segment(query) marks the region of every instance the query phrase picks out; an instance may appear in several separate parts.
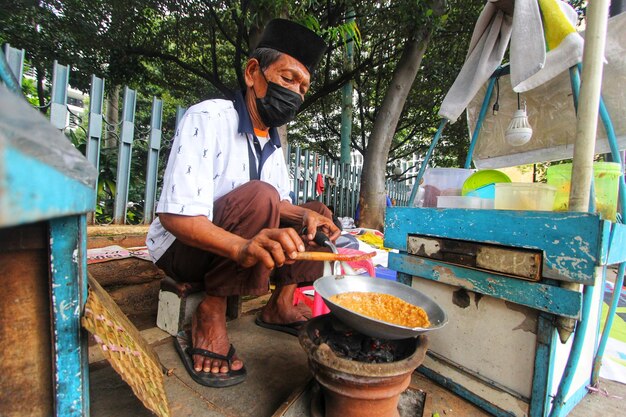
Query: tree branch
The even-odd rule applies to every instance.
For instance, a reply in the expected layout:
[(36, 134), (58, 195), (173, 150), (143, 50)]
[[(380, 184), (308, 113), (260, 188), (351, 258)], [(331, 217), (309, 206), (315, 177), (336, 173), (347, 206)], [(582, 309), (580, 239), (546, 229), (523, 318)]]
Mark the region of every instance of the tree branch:
[(208, 81), (226, 97), (231, 100), (234, 96), (234, 92), (219, 80), (219, 78), (214, 77), (206, 72), (200, 70), (194, 66), (183, 61), (176, 56), (169, 54), (137, 47), (130, 47), (124, 51), (130, 54), (142, 56), (150, 58), (156, 58), (171, 62), (188, 71), (193, 74), (198, 76)]

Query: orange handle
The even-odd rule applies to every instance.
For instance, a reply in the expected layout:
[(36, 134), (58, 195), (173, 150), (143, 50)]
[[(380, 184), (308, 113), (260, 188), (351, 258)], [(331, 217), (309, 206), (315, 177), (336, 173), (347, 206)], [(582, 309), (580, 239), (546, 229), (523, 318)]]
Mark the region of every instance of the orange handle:
[(376, 252), (367, 253), (361, 254), (336, 254), (328, 252), (297, 252), (296, 260), (317, 261), (335, 261), (352, 262), (364, 260), (373, 258), (376, 254)]

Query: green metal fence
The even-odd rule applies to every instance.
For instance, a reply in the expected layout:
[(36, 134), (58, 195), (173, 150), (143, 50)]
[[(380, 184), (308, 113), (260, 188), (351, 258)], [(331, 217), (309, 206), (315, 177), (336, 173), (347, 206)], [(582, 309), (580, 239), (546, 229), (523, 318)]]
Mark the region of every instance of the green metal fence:
[[(154, 219), (156, 202), (161, 183), (159, 172), (160, 155), (167, 155), (172, 140), (162, 140), (163, 101), (156, 97), (152, 98), (150, 123), (148, 128), (140, 132), (135, 121), (137, 92), (126, 86), (123, 91), (123, 102), (119, 122), (113, 122), (106, 119), (105, 106), (105, 80), (92, 74), (89, 97), (89, 107), (79, 114), (70, 110), (68, 103), (68, 95), (70, 67), (54, 61), (50, 101), (43, 107), (49, 109), (49, 116), (52, 124), (67, 133), (75, 129), (84, 129), (86, 138), (85, 157), (102, 173), (103, 134), (115, 140), (116, 174), (111, 188), (114, 192), (114, 200), (110, 206), (111, 213), (106, 222), (117, 224), (134, 223), (148, 224)], [(359, 194), (361, 169), (299, 147), (288, 146), (285, 155), (291, 178), (292, 198), (295, 205), (314, 199), (333, 207), (335, 214), (340, 217), (354, 217)], [(15, 78), (20, 84), (23, 76), (25, 51), (7, 45), (3, 46), (6, 62)], [(387, 192), (397, 205), (406, 205), (409, 193), (406, 183), (389, 180), (387, 184)], [(143, 201), (129, 201), (130, 178), (140, 178), (144, 189)], [(141, 207), (140, 216), (129, 216), (129, 209), (137, 205)], [(179, 106), (176, 112), (176, 127), (186, 109)], [(93, 204), (96, 209), (106, 206), (101, 195)], [(140, 157), (133, 148), (142, 141), (142, 153)], [(90, 216), (91, 223), (104, 222), (96, 216)], [(79, 120), (88, 119), (87, 128), (82, 127)], [(137, 162), (141, 164), (140, 172), (133, 172), (132, 167), (137, 167)]]

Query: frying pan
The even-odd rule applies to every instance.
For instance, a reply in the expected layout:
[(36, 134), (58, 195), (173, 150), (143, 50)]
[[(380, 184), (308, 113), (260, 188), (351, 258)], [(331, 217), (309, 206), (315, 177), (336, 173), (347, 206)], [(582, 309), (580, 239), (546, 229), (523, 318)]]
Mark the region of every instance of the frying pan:
[[(332, 313), (345, 324), (362, 333), (369, 336), (386, 339), (401, 339), (415, 337), (430, 331), (443, 327), (448, 321), (446, 312), (433, 300), (418, 290), (397, 282), (383, 279), (359, 275), (329, 275), (320, 278), (314, 282), (314, 289), (321, 296)], [(416, 327), (412, 328), (386, 322), (365, 316), (338, 305), (329, 300), (331, 296), (341, 293), (356, 292), (376, 292), (395, 296), (411, 304), (421, 307), (427, 313), (431, 326), (427, 328)]]

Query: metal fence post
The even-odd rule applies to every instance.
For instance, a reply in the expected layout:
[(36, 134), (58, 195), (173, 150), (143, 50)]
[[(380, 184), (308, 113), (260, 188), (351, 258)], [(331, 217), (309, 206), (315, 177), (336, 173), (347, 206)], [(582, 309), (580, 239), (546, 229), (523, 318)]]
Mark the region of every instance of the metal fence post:
[(292, 203), (296, 205), (300, 204), (299, 192), (300, 190), (299, 180), (300, 174), (300, 167), (301, 151), (300, 147), (296, 147), (295, 155), (294, 172), (294, 189), (295, 201)]
[[(99, 162), (101, 139), (102, 135), (103, 117), (102, 113), (103, 109), (104, 91), (104, 80), (92, 74), (90, 90), (88, 129), (86, 148), (86, 157), (94, 166), (99, 173)], [(95, 224), (95, 214), (89, 213), (87, 217), (88, 223)], [(98, 197), (97, 192), (98, 186), (96, 181), (96, 189), (94, 207), (95, 208), (98, 202)]]
[(17, 49), (12, 47), (7, 43), (4, 47), (4, 52), (7, 63), (17, 82), (20, 89), (22, 85), (23, 69), (25, 50), (23, 49)]
[(311, 176), (310, 169), (311, 166), (310, 161), (310, 152), (307, 148), (304, 153), (304, 158), (303, 181), (303, 202), (307, 201), (309, 197), (310, 186), (311, 180), (310, 181)]
[(162, 133), (161, 129), (162, 123), (162, 100), (153, 97), (151, 120), (151, 126), (149, 140), (146, 179), (146, 185), (144, 203), (144, 215), (143, 224), (150, 224), (154, 216), (154, 208), (156, 199), (156, 195), (158, 171), (159, 153)]
[(135, 115), (136, 93), (134, 90), (125, 87), (124, 93), (123, 112), (123, 118), (119, 146), (117, 173), (116, 178), (117, 180), (114, 207), (114, 214), (113, 223), (118, 224), (124, 224), (126, 221), (126, 216), (128, 197), (130, 172), (132, 148), (132, 144), (134, 132), (134, 121)]
[(339, 161), (333, 161), (332, 168), (333, 176), (335, 180), (335, 183), (332, 198), (333, 205), (338, 212), (343, 214), (342, 208), (339, 203), (338, 195), (338, 191), (340, 186), (340, 182)]
[(177, 130), (179, 125), (180, 121), (184, 115), (187, 109), (186, 107), (183, 107), (179, 105), (176, 108), (176, 116), (175, 131)]
[(53, 73), (51, 97), (50, 116), (51, 123), (58, 129), (64, 129), (67, 125), (67, 118), (68, 114), (67, 103), (67, 91), (69, 80), (69, 67), (61, 65), (55, 60), (53, 66)]

